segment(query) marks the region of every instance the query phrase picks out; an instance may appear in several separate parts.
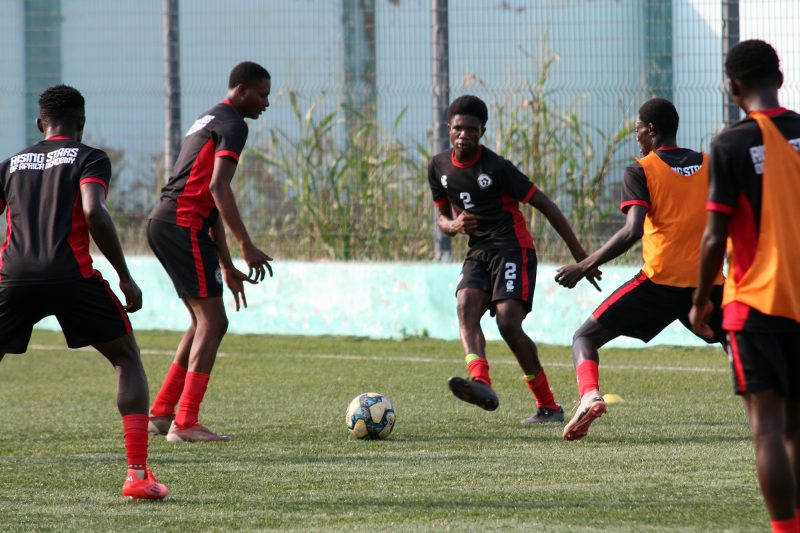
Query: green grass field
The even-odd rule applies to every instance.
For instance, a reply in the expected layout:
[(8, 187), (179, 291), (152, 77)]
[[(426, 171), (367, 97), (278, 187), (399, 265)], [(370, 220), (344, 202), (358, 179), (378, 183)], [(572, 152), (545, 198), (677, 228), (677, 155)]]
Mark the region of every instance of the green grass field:
[[(94, 351), (68, 351), (60, 333), (35, 332), (28, 355), (7, 355), (0, 366), (0, 531), (136, 531), (322, 530), (719, 531), (768, 531), (768, 520), (756, 482), (752, 445), (740, 400), (733, 396), (726, 358), (719, 349), (650, 348), (643, 350), (606, 350), (602, 353), (601, 382), (605, 393), (618, 393), (626, 402), (612, 405), (584, 441), (569, 443), (561, 439), (562, 426), (523, 427), (518, 422), (533, 412), (532, 398), (509, 351), (501, 344), (489, 345), (493, 380), (502, 405), (492, 414), (454, 399), (446, 386), (448, 376), (465, 372), (459, 343), (419, 339), (399, 341), (230, 335), (225, 339), (200, 416), (210, 428), (236, 435), (232, 443), (170, 444), (162, 436), (151, 439), (150, 464), (172, 492), (165, 502), (128, 502), (119, 495), (125, 469), (121, 422), (114, 403), (115, 381), (111, 366)], [(358, 441), (349, 436), (344, 424), (345, 407), (356, 394), (377, 390), (392, 399), (399, 419), (393, 433), (387, 441)], [(158, 388), (180, 337), (176, 333), (140, 331), (138, 335), (153, 397)], [(570, 411), (577, 394), (568, 348), (541, 346), (541, 355), (558, 400)]]

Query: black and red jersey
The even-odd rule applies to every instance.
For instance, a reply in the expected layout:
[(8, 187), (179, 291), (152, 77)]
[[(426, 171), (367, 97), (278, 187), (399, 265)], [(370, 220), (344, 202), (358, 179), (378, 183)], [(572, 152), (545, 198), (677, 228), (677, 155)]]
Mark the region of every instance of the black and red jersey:
[[(738, 284), (754, 263), (761, 235), (764, 169), (767, 156), (761, 129), (753, 118), (746, 117), (722, 131), (712, 142), (709, 173), (709, 196), (707, 210), (729, 214), (729, 252), (733, 252), (729, 260), (732, 266), (727, 278)], [(750, 306), (736, 302), (724, 302), (725, 308), (724, 326), (726, 330), (771, 331), (798, 328), (797, 322), (781, 316), (770, 316)], [(800, 151), (800, 115), (783, 107), (760, 112), (769, 117), (783, 138), (796, 151)], [(794, 217), (794, 212), (772, 213), (780, 217)], [(795, 254), (797, 248), (778, 250), (783, 254)]]
[(14, 285), (59, 283), (87, 278), (95, 274), (90, 253), (90, 237), (82, 206), (80, 187), (88, 182), (102, 185), (107, 193), (111, 175), (111, 163), (106, 153), (66, 137), (57, 136), (42, 141), (0, 163), (0, 207), (5, 209), (7, 227), (5, 241), (0, 249), (0, 285)]
[(181, 150), (168, 183), (162, 188), (160, 201), (150, 213), (150, 218), (159, 220), (198, 230), (206, 230), (216, 223), (218, 212), (209, 188), (213, 170), (215, 158), (226, 156), (238, 160), (247, 140), (248, 127), (245, 121), (228, 100), (224, 100), (198, 118), (188, 131), (182, 144)]
[(524, 217), (519, 208), (519, 203), (529, 203), (537, 188), (515, 165), (481, 145), (472, 161), (460, 163), (455, 160), (450, 149), (434, 156), (429, 163), (428, 178), (434, 201), (438, 206), (447, 201), (454, 208), (455, 212), (468, 211), (478, 218), (478, 231), (470, 236), (468, 246), (472, 249), (494, 250), (524, 248), (535, 248)]

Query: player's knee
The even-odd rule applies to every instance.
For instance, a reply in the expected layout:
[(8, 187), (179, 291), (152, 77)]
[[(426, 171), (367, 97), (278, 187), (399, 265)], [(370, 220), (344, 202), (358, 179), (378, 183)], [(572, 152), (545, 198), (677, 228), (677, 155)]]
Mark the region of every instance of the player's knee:
[(518, 317), (504, 313), (497, 312), (496, 320), (497, 326), (502, 335), (505, 337), (519, 333), (522, 329), (521, 322)]

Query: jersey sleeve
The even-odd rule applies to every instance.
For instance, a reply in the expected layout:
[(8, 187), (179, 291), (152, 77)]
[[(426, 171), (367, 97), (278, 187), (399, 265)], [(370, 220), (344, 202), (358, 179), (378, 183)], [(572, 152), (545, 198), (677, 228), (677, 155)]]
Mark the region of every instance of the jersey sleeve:
[(105, 190), (105, 195), (108, 195), (109, 186), (111, 178), (111, 163), (109, 158), (106, 153), (101, 150), (91, 150), (81, 168), (80, 175), (80, 186), (89, 183), (96, 183), (102, 185)]
[(739, 188), (735, 180), (735, 169), (740, 167), (741, 163), (737, 163), (731, 159), (732, 150), (727, 149), (725, 141), (717, 141), (712, 143), (709, 161), (709, 197), (705, 208), (710, 211), (715, 211), (730, 215), (734, 212), (739, 191)]
[(502, 159), (500, 170), (501, 184), (502, 190), (511, 196), (521, 203), (528, 203), (537, 189), (536, 185), (510, 161)]
[(433, 159), (430, 159), (428, 166), (428, 180), (434, 202), (436, 205), (440, 205), (448, 201), (447, 195), (436, 170)]
[(248, 136), (248, 128), (244, 120), (238, 121), (229, 120), (220, 124), (215, 133), (217, 137), (216, 142), (215, 157), (219, 157), (228, 156), (238, 161), (243, 150)]
[(626, 167), (624, 174), (621, 196), (620, 210), (625, 214), (632, 205), (640, 205), (649, 210), (651, 200), (644, 170), (641, 165), (637, 162)]

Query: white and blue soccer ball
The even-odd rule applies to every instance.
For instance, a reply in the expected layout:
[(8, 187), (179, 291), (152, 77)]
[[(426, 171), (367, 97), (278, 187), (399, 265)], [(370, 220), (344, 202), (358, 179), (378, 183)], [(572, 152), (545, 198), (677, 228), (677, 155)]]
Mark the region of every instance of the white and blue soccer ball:
[(370, 392), (361, 394), (353, 399), (348, 406), (346, 414), (346, 424), (349, 431), (356, 437), (360, 439), (385, 439), (392, 432), (396, 419), (395, 411), (389, 399), (379, 393)]

